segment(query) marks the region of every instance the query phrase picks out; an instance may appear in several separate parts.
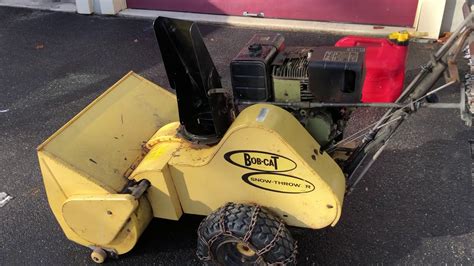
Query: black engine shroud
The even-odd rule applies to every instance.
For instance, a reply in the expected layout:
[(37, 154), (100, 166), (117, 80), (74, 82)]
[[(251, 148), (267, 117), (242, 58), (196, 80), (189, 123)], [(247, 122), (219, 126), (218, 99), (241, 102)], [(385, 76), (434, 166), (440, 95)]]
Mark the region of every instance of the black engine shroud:
[[(346, 48), (326, 46), (316, 47), (285, 47), (284, 38), (279, 34), (270, 35), (256, 34), (232, 61), (230, 65), (233, 93), (236, 101), (274, 101), (278, 102), (291, 101), (309, 101), (333, 103), (360, 103), (364, 69), (365, 49), (361, 47), (350, 47)], [(288, 98), (278, 97), (282, 92), (278, 90), (287, 90), (289, 85), (294, 88), (299, 88), (301, 97), (292, 97)], [(294, 82), (280, 82), (284, 80)], [(290, 94), (295, 92), (286, 92)]]

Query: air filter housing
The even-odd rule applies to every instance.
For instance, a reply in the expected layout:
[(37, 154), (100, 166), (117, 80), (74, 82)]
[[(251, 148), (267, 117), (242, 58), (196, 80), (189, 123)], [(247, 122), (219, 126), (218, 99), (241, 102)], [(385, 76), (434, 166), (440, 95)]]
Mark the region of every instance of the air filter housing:
[(309, 88), (315, 97), (315, 101), (322, 102), (357, 103), (361, 101), (362, 84), (364, 72), (364, 64), (365, 48), (357, 47), (342, 48), (338, 47), (315, 47), (313, 50), (308, 66)]
[(232, 61), (230, 65), (232, 86), (233, 90), (234, 98), (241, 100), (260, 101), (269, 101), (273, 99), (272, 91), (271, 68), (270, 64), (278, 52), (284, 48), (284, 38), (279, 34), (270, 35), (256, 34)]

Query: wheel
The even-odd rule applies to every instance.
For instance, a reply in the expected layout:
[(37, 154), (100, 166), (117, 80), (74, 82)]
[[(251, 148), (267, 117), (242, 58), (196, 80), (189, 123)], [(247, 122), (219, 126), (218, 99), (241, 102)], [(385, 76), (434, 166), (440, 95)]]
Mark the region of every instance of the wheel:
[(201, 223), (198, 230), (197, 255), (202, 262), (213, 265), (260, 265), (273, 264), (292, 265), (296, 264), (297, 245), (284, 223), (273, 215), (267, 210), (256, 205), (244, 204), (228, 203), (205, 218)]
[(103, 263), (106, 259), (107, 258), (107, 254), (106, 251), (101, 248), (97, 248), (99, 247), (95, 248), (94, 249), (91, 254), (91, 258), (94, 262), (99, 264)]

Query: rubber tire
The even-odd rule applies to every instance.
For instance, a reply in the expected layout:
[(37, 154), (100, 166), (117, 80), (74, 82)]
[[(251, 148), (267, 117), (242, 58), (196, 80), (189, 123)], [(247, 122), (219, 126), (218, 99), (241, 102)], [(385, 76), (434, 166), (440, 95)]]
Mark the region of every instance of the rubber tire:
[[(213, 253), (213, 247), (208, 248), (208, 244), (211, 239), (222, 232), (219, 222), (223, 214), (225, 229), (228, 235), (220, 235), (214, 243), (218, 243), (228, 237), (229, 232), (233, 238), (237, 238), (243, 242), (244, 237), (249, 228), (252, 218), (253, 213), (258, 206), (249, 204), (228, 203), (205, 218), (201, 223), (198, 229), (197, 254), (199, 258), (210, 258), (210, 260), (202, 261), (208, 264), (216, 264), (215, 257)], [(256, 224), (248, 241), (248, 245), (258, 250), (262, 249), (270, 243), (277, 233), (281, 221), (264, 208), (260, 207), (258, 212)], [(284, 224), (281, 233), (272, 249), (262, 255), (263, 260), (266, 264), (270, 264), (284, 261), (288, 259), (290, 261), (285, 265), (296, 265), (296, 256), (297, 244)]]

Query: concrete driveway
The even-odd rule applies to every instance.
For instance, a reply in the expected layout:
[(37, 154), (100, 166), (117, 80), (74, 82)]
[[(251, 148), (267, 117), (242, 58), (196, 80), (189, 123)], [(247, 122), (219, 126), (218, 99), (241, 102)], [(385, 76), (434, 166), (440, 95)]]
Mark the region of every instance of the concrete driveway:
[[(0, 190), (8, 193), (15, 198), (0, 210), (0, 265), (91, 264), (88, 249), (72, 243), (65, 238), (49, 208), (43, 186), (35, 151), (38, 145), (128, 71), (132, 70), (163, 86), (169, 87), (152, 29), (152, 21), (109, 17), (86, 16), (0, 7), (0, 110), (9, 109), (0, 115)], [(440, 110), (424, 109), (406, 123), (354, 193), (346, 199), (342, 217), (337, 227), (316, 231), (292, 228), (292, 232), (299, 243), (299, 264), (428, 264), (449, 263), (472, 264), (474, 254), (473, 187), (470, 167), (471, 163), (468, 140), (474, 137), (473, 131), (462, 124), (457, 110)], [(155, 264), (178, 265), (198, 263), (194, 251), (196, 240), (196, 230), (201, 218), (196, 216), (185, 216), (178, 222), (154, 219), (133, 251), (109, 263), (114, 264)], [(229, 86), (228, 64), (232, 58), (255, 32), (259, 30), (207, 25), (202, 25), (201, 29), (210, 52), (223, 78), (223, 84)], [(288, 45), (332, 45), (340, 36), (320, 33), (284, 32)], [(411, 78), (436, 46), (413, 44), (410, 49), (407, 78)], [(378, 113), (362, 108), (358, 113), (358, 120), (368, 122)], [(456, 99), (455, 89), (441, 94), (443, 100)]]

